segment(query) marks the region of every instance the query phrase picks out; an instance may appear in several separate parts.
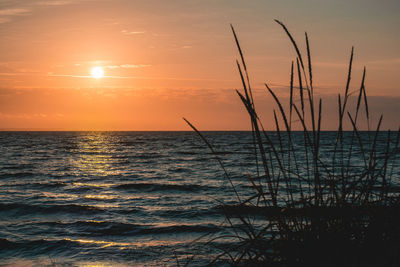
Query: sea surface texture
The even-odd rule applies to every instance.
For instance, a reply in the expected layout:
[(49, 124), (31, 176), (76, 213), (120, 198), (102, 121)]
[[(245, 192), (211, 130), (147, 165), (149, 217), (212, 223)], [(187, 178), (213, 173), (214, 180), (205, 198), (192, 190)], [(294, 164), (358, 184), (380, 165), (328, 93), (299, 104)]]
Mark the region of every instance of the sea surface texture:
[[(207, 147), (195, 133), (191, 132), (0, 132), (0, 266), (44, 266), (56, 263), (65, 266), (98, 264), (108, 266), (156, 266), (184, 264), (186, 260), (199, 251), (195, 246), (208, 239), (201, 239), (193, 243), (196, 238), (211, 233), (215, 235), (223, 231), (220, 226), (224, 219), (219, 208), (220, 201), (227, 203), (235, 201), (234, 194), (219, 165)], [(238, 189), (245, 195), (250, 186), (246, 174), (255, 175), (253, 142), (251, 132), (208, 132), (204, 134), (215, 147)], [(321, 147), (331, 145), (335, 137), (335, 132), (322, 133)], [(193, 265), (201, 265), (205, 259), (200, 256), (194, 258)], [(204, 247), (202, 253), (214, 253), (210, 247)], [(302, 133), (298, 133), (299, 143), (302, 139)], [(379, 147), (385, 147), (384, 141)]]

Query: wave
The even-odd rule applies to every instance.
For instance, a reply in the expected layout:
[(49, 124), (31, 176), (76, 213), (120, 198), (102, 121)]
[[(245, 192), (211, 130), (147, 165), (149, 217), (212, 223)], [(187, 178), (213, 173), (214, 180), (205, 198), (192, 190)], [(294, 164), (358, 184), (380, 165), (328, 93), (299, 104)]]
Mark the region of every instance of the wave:
[(22, 172), (18, 172), (12, 173), (14, 172), (0, 174), (0, 179), (3, 178), (18, 178), (31, 177), (36, 175), (37, 174), (29, 171), (24, 171)]
[(108, 244), (114, 244), (110, 242), (91, 240), (73, 240), (68, 238), (50, 239), (42, 239), (28, 240), (12, 241), (5, 239), (0, 239), (0, 256), (2, 259), (11, 258), (16, 258), (24, 257), (29, 258), (33, 257), (35, 258), (41, 255), (48, 257), (52, 255), (55, 255), (67, 257), (76, 257), (85, 246), (87, 248), (92, 247), (96, 247), (98, 248)]
[(189, 219), (205, 217), (211, 216), (212, 217), (221, 216), (224, 214), (221, 214), (221, 209), (217, 206), (209, 208), (186, 209), (186, 210), (177, 209), (165, 210), (161, 210), (157, 211), (157, 215), (161, 217), (174, 218), (174, 219), (178, 218), (183, 219)]
[(117, 143), (120, 145), (124, 146), (128, 146), (143, 145), (148, 143), (144, 141), (143, 141), (121, 141)]
[(67, 183), (61, 182), (56, 182), (38, 183), (29, 183), (29, 181), (28, 181), (24, 183), (17, 183), (3, 184), (10, 187), (22, 187), (26, 186), (30, 188), (43, 188), (41, 189), (48, 188), (56, 188), (63, 187), (67, 185)]
[(131, 155), (127, 155), (126, 158), (129, 159), (157, 159), (162, 157), (164, 156), (160, 153), (155, 152), (153, 153), (143, 153)]
[(182, 155), (201, 155), (202, 153), (198, 151), (176, 151), (175, 154)]
[(176, 225), (164, 227), (159, 227), (151, 228), (141, 231), (141, 233), (146, 234), (156, 234), (185, 233), (213, 233), (219, 231), (220, 229), (219, 227), (215, 225), (210, 224), (208, 225)]
[(0, 251), (2, 254), (8, 252), (9, 256), (12, 256), (12, 254), (19, 256), (26, 254), (31, 255), (47, 254), (56, 251), (61, 251), (68, 252), (73, 245), (80, 245), (79, 243), (73, 242), (65, 239), (49, 240), (42, 239), (34, 240), (12, 241), (5, 239), (0, 238)]
[(180, 191), (193, 192), (212, 189), (212, 188), (213, 187), (194, 184), (168, 184), (148, 183), (130, 183), (126, 184), (123, 184), (115, 186), (114, 188), (120, 190), (139, 190), (148, 192), (163, 191)]
[(94, 213), (103, 212), (104, 210), (103, 208), (91, 206), (73, 204), (55, 205), (50, 205), (46, 204), (42, 205), (34, 205), (19, 203), (0, 203), (0, 212), (6, 212), (13, 211), (23, 215), (27, 214), (38, 213), (46, 214), (57, 213), (81, 213), (83, 212), (92, 214)]
[(172, 173), (183, 173), (185, 172), (189, 173), (193, 171), (189, 168), (177, 167), (179, 168), (175, 167), (171, 167), (166, 170), (170, 171)]
[[(98, 258), (102, 258), (102, 253), (95, 250), (100, 249), (110, 250), (107, 254), (103, 254), (104, 257), (110, 259), (110, 251), (113, 256), (127, 256), (127, 259), (132, 260), (132, 255), (128, 250), (118, 249), (119, 248), (134, 248), (143, 252), (143, 248), (150, 248), (165, 247), (170, 248), (177, 245), (183, 245), (183, 241), (138, 241), (140, 240), (132, 241), (112, 241), (105, 238), (98, 239), (96, 238), (69, 238), (47, 239), (24, 240), (14, 241), (0, 238), (0, 258), (6, 258), (21, 257), (21, 256), (30, 258), (33, 257), (35, 258), (41, 255), (48, 257), (51, 255), (67, 256), (77, 258), (81, 256), (87, 260), (89, 255)], [(54, 265), (45, 265), (49, 267)], [(81, 253), (83, 249), (85, 252)], [(123, 253), (124, 251), (129, 253)], [(91, 251), (92, 255), (89, 254)]]
[(3, 166), (2, 169), (5, 170), (14, 170), (27, 169), (31, 169), (35, 167), (33, 164), (8, 164), (10, 165)]
[(71, 234), (75, 230), (79, 236), (123, 236), (142, 235), (165, 234), (195, 233), (211, 233), (221, 230), (218, 226), (213, 224), (209, 224), (171, 225), (162, 226), (149, 224), (135, 224), (101, 221), (77, 221), (75, 222), (70, 222), (66, 223), (62, 222), (43, 222), (37, 224), (66, 229), (68, 229)]

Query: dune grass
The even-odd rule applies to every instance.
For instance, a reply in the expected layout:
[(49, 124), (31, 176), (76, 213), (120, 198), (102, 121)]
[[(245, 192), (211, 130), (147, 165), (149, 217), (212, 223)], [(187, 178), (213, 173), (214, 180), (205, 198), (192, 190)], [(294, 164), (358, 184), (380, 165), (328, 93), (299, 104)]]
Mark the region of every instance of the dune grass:
[[(261, 119), (257, 113), (245, 59), (236, 32), (232, 26), (232, 31), (240, 56), (237, 65), (243, 88), (236, 91), (248, 113), (251, 122), (254, 147), (254, 164), (256, 176), (243, 175), (250, 185), (254, 193), (250, 198), (242, 196), (211, 144), (193, 124), (184, 119), (198, 134), (214, 154), (233, 190), (236, 204), (232, 205), (221, 204), (221, 210), (226, 218), (225, 229), (229, 233), (209, 239), (209, 246), (219, 239), (230, 238), (237, 240), (229, 246), (216, 246), (221, 252), (210, 264), (226, 263), (243, 266), (400, 266), (400, 202), (399, 177), (395, 175), (399, 163), (398, 159), (400, 132), (381, 131), (382, 115), (374, 127), (371, 122), (365, 86), (366, 69), (364, 68), (360, 87), (354, 92), (350, 92), (354, 49), (351, 49), (347, 78), (343, 93), (337, 96), (338, 123), (328, 150), (321, 137), (323, 100), (314, 95), (313, 74), (309, 38), (305, 32), (305, 57), (286, 26), (281, 21), (275, 20), (289, 38), (297, 57), (292, 61), (289, 86), (289, 103), (283, 103), (278, 95), (265, 83), (266, 91), (274, 100), (277, 106), (272, 111), (274, 116), (275, 132), (265, 132)], [(357, 100), (353, 108), (349, 103), (350, 94), (356, 94)], [(359, 124), (363, 118), (367, 126), (367, 132), (361, 131)], [(344, 124), (351, 126), (352, 130), (344, 131)], [(301, 135), (294, 130), (295, 126), (300, 129)], [(302, 140), (293, 140), (300, 135)]]

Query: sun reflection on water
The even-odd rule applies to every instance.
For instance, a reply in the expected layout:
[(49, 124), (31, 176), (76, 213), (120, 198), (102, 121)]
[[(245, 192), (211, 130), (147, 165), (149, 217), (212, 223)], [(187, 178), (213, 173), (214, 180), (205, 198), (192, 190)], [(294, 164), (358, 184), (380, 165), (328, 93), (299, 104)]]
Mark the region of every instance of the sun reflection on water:
[(80, 239), (76, 239), (66, 238), (64, 240), (81, 243), (82, 244), (91, 244), (100, 246), (101, 248), (114, 247), (118, 247), (122, 250), (123, 249), (132, 249), (142, 247), (163, 246), (168, 246), (172, 245), (183, 244), (184, 242), (180, 240), (144, 240), (140, 242), (117, 242), (101, 240)]
[(107, 183), (86, 183), (78, 182), (74, 182), (73, 185), (75, 187), (92, 187), (105, 188), (109, 188), (116, 185), (117, 184)]
[(71, 159), (73, 164), (80, 173), (80, 174), (87, 175), (103, 176), (114, 175), (118, 175), (119, 173), (118, 169), (113, 166), (113, 160), (111, 152), (115, 149), (110, 136), (104, 133), (99, 132), (88, 135), (84, 135), (79, 139), (77, 147), (78, 147), (77, 154), (74, 158)]
[[(116, 160), (113, 156), (115, 148), (115, 142), (112, 135), (101, 132), (93, 132), (93, 133), (82, 135), (77, 137), (77, 149), (70, 160), (76, 175), (80, 180), (72, 182), (72, 189), (88, 188), (92, 188), (96, 190), (107, 189), (117, 185), (114, 183), (105, 181), (104, 178), (110, 176), (116, 176), (120, 174), (120, 170), (116, 166)], [(83, 198), (89, 200), (95, 200), (102, 201), (113, 200), (117, 198), (117, 196), (112, 194), (110, 191), (94, 193), (92, 192), (84, 194)], [(114, 207), (118, 207), (118, 205), (104, 204), (93, 205), (101, 208)]]
[(117, 196), (113, 195), (85, 195), (85, 198), (88, 199), (103, 200), (111, 200), (117, 198)]
[(122, 247), (122, 248), (131, 246), (131, 243), (125, 242), (115, 242), (99, 240), (78, 239), (73, 239), (67, 238), (64, 240), (75, 242), (86, 244), (93, 244), (101, 246), (101, 248), (104, 248), (112, 246), (117, 246)]

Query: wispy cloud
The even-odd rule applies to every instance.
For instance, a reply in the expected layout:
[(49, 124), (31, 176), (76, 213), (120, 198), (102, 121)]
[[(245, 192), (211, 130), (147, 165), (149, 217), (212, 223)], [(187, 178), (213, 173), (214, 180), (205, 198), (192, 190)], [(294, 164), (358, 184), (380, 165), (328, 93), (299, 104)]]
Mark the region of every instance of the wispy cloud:
[(0, 76), (29, 76), (42, 75), (42, 73), (36, 72), (0, 72)]
[[(170, 77), (155, 77), (135, 76), (105, 76), (102, 78), (123, 79), (129, 79), (150, 80), (166, 80), (187, 81), (211, 81), (226, 82), (226, 81), (230, 82), (234, 82), (235, 80), (214, 79), (202, 78), (190, 78)], [(56, 77), (61, 77), (82, 78), (89, 78), (93, 79), (93, 77), (92, 76), (84, 75), (62, 74), (56, 74), (48, 73), (47, 76)]]
[(10, 21), (10, 19), (8, 18), (1, 18), (0, 16), (0, 24), (5, 23)]
[[(80, 75), (64, 74), (55, 74), (49, 73), (48, 76), (55, 77), (63, 77), (80, 78), (89, 78), (93, 79), (93, 76), (84, 75)], [(135, 77), (114, 76), (105, 76), (103, 78), (123, 79), (128, 79), (137, 78)]]
[(71, 4), (71, 1), (63, 0), (65, 1), (61, 0), (57, 0), (55, 1), (42, 1), (37, 3), (37, 5), (50, 6), (59, 6)]
[(112, 69), (129, 68), (140, 68), (149, 67), (152, 65), (144, 64), (124, 64), (120, 65), (113, 65), (105, 66), (105, 68)]
[[(20, 1), (14, 0), (9, 0), (10, 4), (5, 8), (0, 8), (0, 24), (6, 23), (12, 21), (13, 21), (13, 17), (29, 15), (33, 15), (38, 6), (48, 6), (61, 7), (66, 5), (77, 4), (84, 2), (97, 1), (101, 0), (28, 0), (18, 0)], [(0, 7), (1, 5), (4, 0), (0, 0)], [(107, 0), (102, 0), (105, 1)]]
[(0, 24), (6, 23), (12, 21), (12, 18), (17, 16), (21, 16), (29, 14), (31, 10), (26, 8), (7, 8), (5, 9), (0, 9)]
[(97, 1), (99, 0), (48, 0), (46, 1), (40, 1), (36, 3), (36, 5), (47, 6), (62, 6), (71, 4), (75, 4), (83, 2)]
[(26, 13), (30, 11), (29, 9), (21, 8), (13, 8), (9, 9), (4, 9), (0, 10), (0, 16), (11, 16), (20, 15)]
[(369, 60), (368, 64), (381, 65), (387, 65), (400, 64), (400, 58), (392, 58), (390, 59), (386, 59), (370, 61)]
[(145, 31), (132, 31), (122, 30), (121, 33), (126, 35), (130, 35), (143, 34), (147, 32)]
[[(393, 65), (397, 65), (400, 64), (400, 58), (389, 58), (391, 59), (374, 60), (366, 61), (365, 64), (367, 68), (370, 67), (374, 67), (374, 68), (387, 66), (389, 67)], [(335, 68), (340, 68), (342, 69), (348, 67), (348, 63), (346, 62), (324, 62), (318, 61), (313, 63), (313, 65), (320, 67)], [(362, 69), (362, 67), (360, 66), (356, 66), (355, 69)]]

